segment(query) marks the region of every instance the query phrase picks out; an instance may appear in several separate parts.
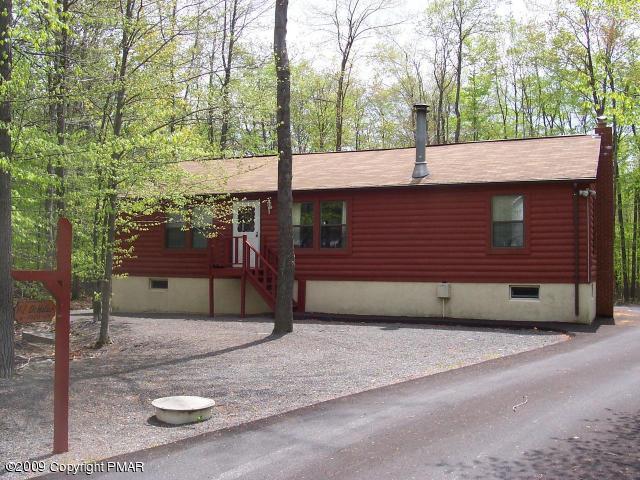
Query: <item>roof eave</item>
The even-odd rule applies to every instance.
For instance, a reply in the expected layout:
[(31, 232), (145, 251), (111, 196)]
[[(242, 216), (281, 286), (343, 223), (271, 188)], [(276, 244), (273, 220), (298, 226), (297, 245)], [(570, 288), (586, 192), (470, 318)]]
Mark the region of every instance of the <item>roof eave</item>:
[[(500, 181), (472, 182), (464, 182), (448, 183), (444, 182), (438, 183), (434, 182), (405, 185), (370, 185), (335, 187), (329, 187), (293, 189), (292, 192), (305, 192), (328, 191), (359, 190), (398, 189), (414, 189), (430, 187), (454, 187), (477, 186), (487, 186), (517, 184), (572, 183), (584, 183), (596, 181), (596, 177), (581, 177), (577, 178), (549, 179), (514, 180)], [(272, 193), (277, 193), (276, 189), (272, 190), (246, 190), (231, 192), (226, 192), (226, 194), (233, 195)], [(216, 195), (221, 194), (220, 192), (199, 192), (195, 195)]]

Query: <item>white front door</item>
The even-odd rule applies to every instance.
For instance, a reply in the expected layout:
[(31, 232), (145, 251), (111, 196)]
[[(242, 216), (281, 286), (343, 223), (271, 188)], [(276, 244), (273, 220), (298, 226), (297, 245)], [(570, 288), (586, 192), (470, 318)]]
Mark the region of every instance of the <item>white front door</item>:
[[(252, 200), (250, 201), (235, 201), (233, 205), (233, 236), (238, 237), (247, 236), (247, 240), (256, 251), (260, 252), (260, 202)], [(243, 261), (242, 239), (235, 239), (232, 243), (234, 251), (233, 257), (235, 265), (241, 265)], [(252, 253), (250, 260), (250, 265), (255, 267), (255, 257)]]

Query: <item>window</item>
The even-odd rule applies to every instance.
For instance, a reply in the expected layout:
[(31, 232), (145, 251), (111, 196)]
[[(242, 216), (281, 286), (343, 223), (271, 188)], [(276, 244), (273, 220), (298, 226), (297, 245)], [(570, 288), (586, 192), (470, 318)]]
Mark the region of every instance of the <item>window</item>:
[(292, 210), (293, 236), (294, 238), (294, 247), (301, 248), (313, 248), (314, 226), (314, 206), (313, 202), (301, 202), (303, 203), (294, 202)]
[(206, 249), (208, 242), (208, 235), (213, 224), (213, 219), (209, 209), (203, 206), (195, 207), (191, 215), (190, 225), (191, 229), (189, 230), (185, 228), (185, 221), (183, 216), (178, 214), (170, 215), (167, 219), (165, 227), (165, 248), (170, 249), (186, 249), (190, 248), (197, 249)]
[(347, 236), (346, 201), (325, 201), (320, 203), (320, 248), (345, 248)]
[(539, 299), (539, 286), (510, 286), (510, 295), (511, 299)]
[(168, 289), (168, 280), (166, 279), (150, 279), (149, 284), (150, 288), (153, 289)]
[(207, 243), (208, 239), (207, 235), (206, 230), (200, 228), (194, 227), (192, 231), (192, 248), (197, 249), (203, 249), (207, 248)]
[(251, 205), (244, 205), (238, 207), (237, 222), (238, 222), (237, 229), (238, 233), (247, 232), (255, 232), (255, 206)]
[(520, 248), (524, 247), (524, 197), (521, 195), (501, 195), (492, 197), (492, 246), (495, 248)]
[(203, 206), (194, 208), (191, 221), (192, 241), (192, 248), (197, 249), (203, 249), (207, 248), (208, 238), (208, 234), (213, 223), (213, 217), (209, 209)]
[(172, 215), (167, 220), (165, 232), (165, 247), (171, 249), (177, 249), (186, 248), (187, 232), (184, 228), (184, 221), (182, 215)]

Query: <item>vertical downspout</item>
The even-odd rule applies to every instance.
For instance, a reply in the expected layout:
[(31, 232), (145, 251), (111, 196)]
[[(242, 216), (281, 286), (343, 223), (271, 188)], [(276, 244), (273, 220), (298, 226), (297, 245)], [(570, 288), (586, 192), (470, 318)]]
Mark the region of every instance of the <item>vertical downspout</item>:
[[(592, 228), (590, 212), (591, 214), (591, 196), (588, 196), (586, 204), (586, 238), (587, 246), (586, 250), (587, 254), (587, 260), (586, 264), (587, 268), (587, 283), (591, 285), (592, 279), (592, 274), (591, 270), (592, 266), (592, 251), (591, 226)], [(589, 186), (589, 190), (592, 191), (591, 186)]]
[(575, 316), (579, 316), (580, 311), (579, 306), (579, 254), (579, 202), (578, 204), (579, 194), (577, 184), (574, 183), (573, 205), (574, 215), (574, 272), (575, 281), (574, 288), (574, 297), (575, 305), (574, 303)]

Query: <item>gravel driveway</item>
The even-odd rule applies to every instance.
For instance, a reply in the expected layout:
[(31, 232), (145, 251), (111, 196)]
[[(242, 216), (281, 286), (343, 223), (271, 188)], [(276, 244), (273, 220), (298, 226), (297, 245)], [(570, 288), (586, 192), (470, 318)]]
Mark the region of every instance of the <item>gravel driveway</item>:
[[(279, 338), (270, 336), (272, 321), (263, 317), (244, 320), (226, 319), (114, 317), (112, 325), (113, 344), (98, 351), (85, 348), (79, 358), (71, 362), (72, 374), (70, 428), (70, 453), (50, 457), (52, 430), (52, 363), (44, 361), (28, 364), (12, 382), (0, 380), (0, 463), (38, 458), (66, 462), (90, 461), (161, 444), (264, 417), (334, 398), (552, 344), (567, 339), (565, 335), (537, 330), (513, 330), (397, 324), (369, 324), (302, 321), (295, 324), (293, 333)], [(198, 395), (215, 398), (216, 404), (214, 418), (203, 423), (177, 427), (160, 427), (152, 416), (151, 400), (158, 397), (181, 394)], [(76, 313), (73, 317), (74, 349), (91, 342), (98, 328), (86, 315)]]

